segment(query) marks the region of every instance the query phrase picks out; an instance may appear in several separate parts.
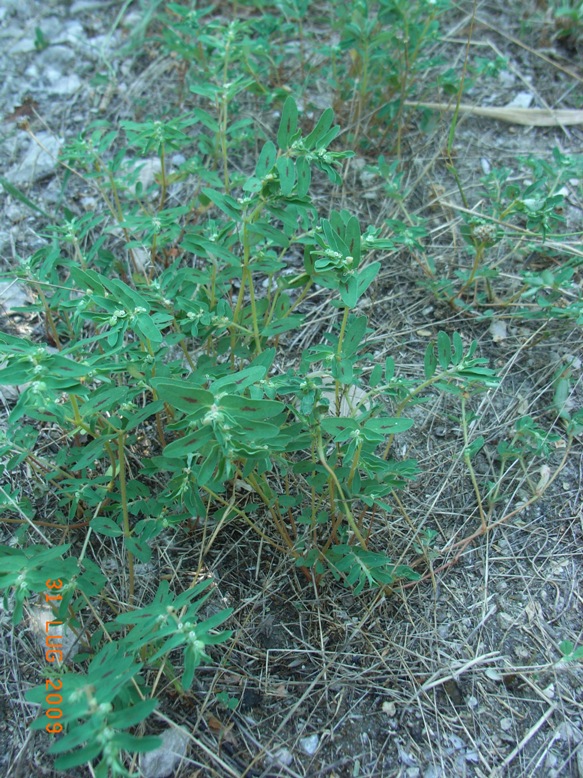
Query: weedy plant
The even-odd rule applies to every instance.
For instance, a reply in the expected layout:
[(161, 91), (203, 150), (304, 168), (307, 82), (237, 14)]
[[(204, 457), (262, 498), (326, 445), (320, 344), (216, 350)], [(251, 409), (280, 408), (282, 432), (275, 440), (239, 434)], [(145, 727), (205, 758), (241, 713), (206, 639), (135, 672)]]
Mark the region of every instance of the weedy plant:
[[(183, 87), (197, 96), (197, 107), (181, 114), (112, 126), (101, 120), (61, 151), (62, 166), (100, 193), (105, 209), (82, 217), (69, 212), (47, 231), (47, 244), (20, 264), (16, 275), (34, 291), (48, 343), (36, 343), (0, 332), (0, 384), (21, 387), (0, 445), (4, 475), (28, 471), (30, 484), (1, 488), (0, 502), (15, 531), (15, 544), (1, 548), (0, 584), (14, 603), (14, 624), (22, 620), (25, 604), (43, 592), (56, 617), (79, 637), (84, 672), (65, 670), (51, 682), (62, 702), (61, 715), (48, 731), (66, 733), (51, 748), (60, 770), (92, 761), (96, 776), (128, 776), (124, 753), (154, 749), (160, 740), (130, 733), (154, 711), (162, 677), (180, 693), (190, 687), (199, 663), (212, 660), (207, 648), (227, 641), (230, 631), (217, 631), (232, 613), (228, 608), (199, 618), (212, 589), (201, 568), (190, 587), (175, 594), (164, 580), (149, 604), (136, 584), (136, 564), (149, 564), (154, 546), (193, 520), (207, 528), (203, 557), (228, 523), (243, 522), (317, 586), (327, 573), (360, 594), (366, 587), (386, 592), (422, 576), (412, 565), (394, 561), (376, 541), (377, 530), (389, 528), (398, 490), (418, 474), (417, 463), (394, 455), (394, 438), (412, 428), (411, 409), (437, 391), (458, 398), (464, 461), (476, 493), (481, 523), (476, 533), (487, 532), (508, 463), (546, 453), (537, 427), (524, 419), (500, 455), (503, 469), (483, 494), (471, 463), (486, 441), (473, 433), (472, 397), (497, 386), (498, 376), (459, 333), (440, 333), (427, 347), (419, 378), (404, 378), (391, 356), (378, 365), (364, 304), (381, 268), (373, 253), (398, 244), (415, 247), (422, 228), (410, 225), (391, 241), (344, 209), (320, 214), (311, 179), (319, 177), (319, 187), (342, 184), (342, 163), (353, 154), (334, 145), (340, 130), (328, 108), (304, 131), (295, 99), (281, 100), (278, 132), (260, 141), (253, 169), (234, 168), (232, 154), (253, 149), (252, 119), (233, 119), (235, 107), (264, 92), (259, 75), (271, 55), (246, 37), (255, 22), (203, 22), (204, 13), (168, 4), (178, 21), (160, 34), (166, 46), (184, 61)], [(387, 1), (372, 22), (366, 3), (357, 5), (341, 40), (362, 73), (355, 100), (357, 127), (370, 89), (382, 91), (379, 51), (389, 42), (404, 58), (389, 86), (401, 112), (425, 41), (434, 34), (434, 18)], [(288, 354), (291, 336), (309, 324), (308, 295), (318, 295), (329, 308), (330, 323), (294, 362)], [(123, 604), (113, 603), (99, 557), (103, 546), (122, 547), (126, 562)], [(41, 522), (32, 496), (49, 489), (54, 520)], [(412, 547), (427, 557), (435, 536), (413, 530)], [(305, 3), (285, 3), (287, 19), (304, 19)], [(30, 692), (31, 701), (46, 702), (47, 686)], [(86, 612), (91, 611), (100, 626), (88, 636)], [(477, 270), (461, 280), (464, 292), (479, 278)], [(70, 542), (52, 547), (47, 535), (69, 537)], [(399, 173), (382, 159), (386, 178)]]
[[(239, 184), (239, 197), (229, 194), (230, 179), (213, 173), (187, 205), (167, 208), (166, 195), (173, 175), (167, 167), (168, 151), (187, 145), (187, 131), (201, 116), (124, 125), (128, 149), (157, 154), (161, 166), (157, 184), (144, 192), (136, 178), (142, 161), (112, 150), (118, 133), (100, 124), (63, 150), (63, 163), (80, 169), (102, 193), (111, 217), (70, 218), (50, 231), (51, 242), (21, 265), (20, 276), (38, 293), (38, 309), (53, 347), (1, 334), (0, 347), (6, 360), (0, 382), (23, 386), (2, 445), (6, 473), (26, 465), (34, 481), (50, 483), (56, 501), (52, 530), (84, 532), (82, 554), (70, 556), (70, 544), (50, 549), (25, 545), (28, 531), (40, 533), (33, 504), (20, 487), (2, 492), (4, 506), (20, 524), (21, 548), (5, 548), (2, 585), (15, 593), (14, 621), (20, 621), (25, 600), (46, 587), (58, 568), (61, 598), (56, 616), (82, 634), (83, 608), (99, 599), (107, 607), (106, 578), (89, 555), (92, 537), (122, 538), (128, 566), (127, 609), (91, 636), (87, 674), (65, 674), (63, 704), (68, 712), (60, 724), (79, 724), (52, 748), (62, 769), (99, 758), (98, 774), (124, 774), (120, 752), (151, 748), (155, 740), (139, 740), (125, 732), (154, 710), (153, 690), (144, 687), (144, 667), (156, 667), (181, 689), (189, 687), (207, 646), (224, 641), (229, 633), (213, 631), (230, 615), (228, 610), (197, 623), (205, 581), (174, 597), (163, 582), (152, 604), (135, 608), (135, 561), (149, 562), (152, 542), (166, 530), (193, 518), (213, 522), (243, 521), (317, 581), (327, 570), (360, 593), (366, 585), (389, 588), (399, 579), (415, 580), (419, 574), (373, 547), (374, 524), (387, 522), (387, 496), (416, 474), (416, 463), (391, 458), (392, 439), (412, 426), (405, 411), (433, 387), (465, 397), (496, 383), (495, 375), (459, 336), (440, 333), (437, 344), (427, 349), (423, 382), (398, 378), (392, 358), (370, 370), (373, 358), (366, 348), (367, 319), (357, 308), (377, 274), (381, 263), (367, 261), (378, 242), (373, 228), (362, 232), (356, 218), (343, 210), (321, 219), (309, 195), (312, 169), (339, 183), (338, 164), (351, 153), (328, 149), (340, 130), (326, 109), (310, 133), (301, 133), (295, 100), (286, 99), (276, 140), (264, 142), (253, 173)], [(323, 333), (320, 343), (307, 349), (295, 369), (279, 370), (287, 334), (305, 323), (300, 304), (317, 284), (339, 314), (339, 325)], [(51, 457), (36, 455), (38, 438), (63, 441)], [(168, 654), (183, 646), (182, 672), (176, 672)], [(120, 259), (119, 241), (129, 257), (131, 273)], [(241, 501), (238, 484), (247, 484), (251, 498)]]
[[(520, 170), (518, 176), (508, 168), (496, 168), (481, 179), (483, 197), (479, 208), (471, 208), (464, 191), (460, 190), (465, 207), (461, 209), (462, 226), (460, 231), (469, 255), (469, 267), (457, 267), (453, 277), (446, 276), (438, 271), (430, 258), (424, 255), (420, 263), (425, 271), (426, 283), (437, 295), (456, 309), (481, 317), (491, 317), (501, 313), (507, 318), (524, 320), (563, 321), (579, 324), (583, 323), (581, 301), (576, 278), (581, 266), (580, 232), (563, 231), (566, 183), (578, 182), (581, 169), (581, 157), (562, 154), (556, 146), (552, 151), (553, 163), (531, 157), (519, 159)], [(518, 264), (518, 271), (512, 277), (508, 272), (509, 257)], [(398, 234), (408, 228), (398, 223), (392, 226)], [(423, 239), (424, 232), (422, 227), (418, 238)]]

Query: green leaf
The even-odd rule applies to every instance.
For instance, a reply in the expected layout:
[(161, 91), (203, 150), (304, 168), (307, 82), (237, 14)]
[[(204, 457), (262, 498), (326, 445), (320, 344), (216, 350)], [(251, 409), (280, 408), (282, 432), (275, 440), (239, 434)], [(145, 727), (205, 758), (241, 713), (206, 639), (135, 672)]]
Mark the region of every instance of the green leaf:
[(181, 382), (169, 379), (152, 379), (151, 383), (162, 400), (175, 407), (188, 413), (193, 413), (198, 411), (210, 409), (214, 402), (215, 398), (211, 392), (188, 385), (186, 382)]
[(223, 391), (228, 387), (242, 392), (249, 387), (263, 379), (266, 373), (266, 366), (255, 364), (236, 372), (231, 373), (218, 379), (211, 384), (210, 391), (215, 395)]
[(449, 338), (445, 332), (439, 330), (437, 338), (438, 361), (442, 370), (447, 370), (451, 361), (451, 346)]
[(134, 555), (141, 563), (146, 563), (151, 559), (152, 551), (148, 544), (139, 538), (133, 537), (126, 537), (124, 542), (128, 551)]
[(319, 142), (328, 131), (330, 128), (334, 119), (334, 113), (331, 108), (327, 108), (322, 114), (316, 125), (312, 131), (304, 140), (304, 145), (306, 149), (310, 150), (318, 146)]
[(338, 289), (341, 299), (345, 306), (349, 308), (353, 308), (357, 305), (359, 296), (358, 295), (358, 286), (357, 279), (352, 275), (348, 280), (339, 284)]
[(232, 197), (228, 195), (209, 188), (203, 188), (202, 191), (204, 195), (228, 216), (236, 221), (241, 220), (241, 208), (237, 201)]
[(260, 333), (262, 337), (274, 337), (280, 335), (285, 332), (301, 327), (305, 318), (305, 316), (301, 314), (293, 314), (282, 319), (278, 319), (272, 322), (262, 330)]
[(297, 185), (297, 190), (296, 190), (298, 197), (303, 198), (308, 194), (311, 182), (311, 168), (305, 157), (298, 157), (296, 161)]
[(255, 174), (259, 179), (263, 179), (272, 169), (275, 164), (277, 157), (277, 150), (274, 143), (272, 141), (268, 140), (263, 147), (258, 158), (255, 170)]
[(277, 160), (276, 165), (280, 178), (280, 185), (281, 191), (284, 196), (288, 196), (292, 193), (296, 179), (296, 170), (294, 162), (290, 157), (283, 156)]
[(109, 716), (108, 721), (109, 725), (122, 729), (126, 729), (135, 726), (147, 718), (153, 712), (156, 707), (157, 699), (147, 699), (137, 703), (131, 707), (113, 713)]
[(474, 457), (481, 449), (485, 443), (485, 439), (483, 436), (479, 436), (466, 448), (464, 452), (464, 456), (470, 459)]
[[(55, 761), (55, 769), (62, 771), (69, 770), (70, 768), (85, 764), (90, 762), (98, 756), (102, 749), (101, 743), (91, 743), (83, 748), (57, 758)], [(54, 748), (55, 744), (49, 749), (49, 753), (54, 753)]]
[(412, 419), (397, 417), (379, 417), (370, 419), (364, 424), (364, 429), (373, 431), (375, 433), (385, 436), (392, 434), (397, 434), (405, 431), (411, 428), (414, 423)]
[(437, 361), (436, 357), (433, 343), (429, 343), (426, 348), (424, 358), (424, 370), (426, 379), (431, 379), (435, 372), (437, 365)]
[(296, 103), (292, 96), (288, 96), (284, 104), (277, 136), (278, 147), (283, 150), (288, 148), (297, 129), (298, 119), (298, 111)]
[(355, 354), (362, 345), (367, 328), (368, 318), (365, 316), (349, 316), (342, 345), (342, 355), (345, 357), (350, 357)]
[(52, 217), (33, 202), (16, 187), (3, 177), (0, 175), (0, 184), (4, 189), (8, 195), (17, 200), (18, 200), (28, 208), (39, 213), (48, 219), (52, 221)]
[(161, 343), (162, 339), (162, 335), (154, 323), (152, 317), (145, 313), (141, 313), (136, 318), (135, 329), (142, 333), (146, 339), (155, 344)]
[(372, 389), (379, 385), (382, 379), (383, 371), (382, 366), (378, 363), (374, 365), (369, 378), (369, 384)]
[(358, 298), (360, 298), (373, 282), (376, 278), (381, 266), (380, 262), (374, 262), (361, 270), (358, 274), (357, 280), (358, 288)]
[(272, 418), (285, 411), (286, 406), (281, 402), (269, 400), (254, 400), (236, 395), (227, 395), (220, 399), (219, 404), (222, 409), (232, 412), (234, 417), (239, 413), (245, 420), (254, 419), (260, 420)]
[(457, 331), (452, 334), (453, 353), (451, 359), (454, 366), (459, 365), (463, 357), (463, 343), (460, 335)]
[(123, 535), (123, 531), (117, 523), (111, 518), (103, 516), (98, 516), (92, 520), (90, 525), (93, 530), (108, 537), (118, 537)]
[(351, 216), (346, 225), (346, 231), (345, 238), (350, 254), (353, 258), (353, 267), (356, 268), (359, 266), (361, 258), (361, 235), (359, 223), (357, 217)]

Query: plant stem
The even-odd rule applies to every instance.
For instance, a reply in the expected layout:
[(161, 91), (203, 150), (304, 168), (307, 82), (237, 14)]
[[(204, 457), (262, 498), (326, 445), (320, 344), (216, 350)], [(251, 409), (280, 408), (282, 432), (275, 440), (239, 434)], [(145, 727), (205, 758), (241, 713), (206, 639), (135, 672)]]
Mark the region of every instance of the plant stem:
[[(125, 440), (125, 434), (121, 429), (118, 434), (118, 474), (120, 490), (124, 535), (125, 540), (131, 537), (131, 532), (129, 520), (127, 493), (125, 452), (124, 448)], [(129, 576), (128, 600), (130, 607), (133, 603), (135, 578), (134, 577), (134, 560), (133, 553), (128, 550), (127, 553)]]

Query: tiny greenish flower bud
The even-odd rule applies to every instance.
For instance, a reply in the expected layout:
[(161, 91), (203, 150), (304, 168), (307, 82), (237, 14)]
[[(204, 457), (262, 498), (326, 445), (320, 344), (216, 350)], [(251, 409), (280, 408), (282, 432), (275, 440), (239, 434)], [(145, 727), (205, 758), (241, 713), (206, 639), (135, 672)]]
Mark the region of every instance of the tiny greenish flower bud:
[(219, 424), (223, 421), (224, 416), (217, 405), (213, 404), (210, 409), (205, 415), (202, 422), (203, 426), (207, 426), (215, 422)]
[(98, 738), (102, 744), (107, 744), (114, 738), (115, 734), (115, 730), (111, 727), (105, 727), (103, 731), (99, 734)]
[(493, 224), (485, 223), (476, 225), (473, 230), (473, 235), (477, 242), (483, 244), (487, 244), (495, 242), (497, 237), (497, 227)]

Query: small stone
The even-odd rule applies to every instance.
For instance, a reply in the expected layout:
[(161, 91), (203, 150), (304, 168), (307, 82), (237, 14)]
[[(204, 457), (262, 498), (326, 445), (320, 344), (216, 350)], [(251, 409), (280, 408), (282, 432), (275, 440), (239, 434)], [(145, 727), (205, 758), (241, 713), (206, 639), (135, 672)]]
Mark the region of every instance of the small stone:
[(319, 741), (319, 737), (316, 733), (312, 735), (308, 736), (300, 739), (299, 743), (302, 750), (307, 754), (311, 756), (314, 755), (318, 747)]
[(522, 91), (517, 93), (510, 103), (508, 103), (506, 107), (523, 108), (529, 108), (532, 103), (534, 99), (534, 95), (531, 92)]
[(558, 758), (556, 754), (551, 751), (547, 755), (545, 762), (545, 768), (549, 769), (549, 770), (556, 767), (558, 763)]
[(405, 771), (405, 775), (409, 778), (419, 778), (420, 774), (420, 769), (417, 767), (410, 767)]
[(20, 163), (16, 165), (9, 171), (8, 178), (13, 184), (28, 184), (39, 181), (52, 175), (57, 165), (57, 159), (59, 151), (63, 143), (62, 139), (58, 138), (47, 132), (40, 132), (36, 135), (38, 142), (31, 140), (28, 148)]
[(81, 80), (77, 74), (73, 73), (66, 76), (60, 75), (51, 82), (51, 86), (47, 90), (49, 94), (64, 96), (72, 95), (80, 89), (82, 84)]
[(493, 342), (497, 343), (501, 342), (507, 338), (507, 326), (505, 321), (501, 320), (493, 320), (490, 326), (489, 330), (492, 337)]
[(396, 706), (394, 702), (390, 701), (384, 701), (382, 707), (382, 711), (390, 717), (394, 717), (396, 714)]
[(152, 751), (142, 754), (140, 760), (140, 766), (144, 778), (166, 778), (174, 772), (176, 767), (185, 755), (188, 743), (188, 734), (183, 730), (176, 728), (166, 729), (161, 735), (162, 743), (160, 747)]
[(416, 767), (416, 761), (412, 754), (411, 754), (401, 747), (398, 747), (398, 751), (399, 759), (404, 765), (412, 767)]
[(3, 312), (8, 313), (12, 311), (16, 308), (27, 306), (30, 302), (26, 288), (20, 284), (14, 281), (0, 281), (0, 308)]
[(511, 730), (513, 726), (513, 720), (509, 717), (505, 717), (500, 720), (500, 725), (501, 729), (505, 732), (507, 732)]
[(288, 767), (292, 764), (293, 760), (293, 756), (291, 752), (285, 747), (281, 747), (268, 757), (268, 762), (278, 764), (282, 766)]
[(477, 698), (475, 696), (471, 695), (466, 699), (466, 703), (469, 708), (473, 710), (478, 707), (479, 702)]
[(501, 611), (498, 615), (498, 623), (501, 628), (506, 630), (510, 628), (514, 625), (515, 621), (513, 617), (509, 614)]

